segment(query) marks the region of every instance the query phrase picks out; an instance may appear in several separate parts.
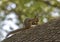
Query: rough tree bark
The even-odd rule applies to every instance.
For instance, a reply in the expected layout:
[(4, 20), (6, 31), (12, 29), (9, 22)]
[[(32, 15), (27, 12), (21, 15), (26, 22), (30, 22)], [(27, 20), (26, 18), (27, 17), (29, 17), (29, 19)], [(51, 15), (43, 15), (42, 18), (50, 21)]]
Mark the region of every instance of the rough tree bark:
[(51, 21), (42, 25), (37, 25), (36, 27), (27, 29), (25, 30), (20, 31), (11, 37), (4, 40), (1, 42), (60, 42), (60, 19), (56, 19), (56, 20)]

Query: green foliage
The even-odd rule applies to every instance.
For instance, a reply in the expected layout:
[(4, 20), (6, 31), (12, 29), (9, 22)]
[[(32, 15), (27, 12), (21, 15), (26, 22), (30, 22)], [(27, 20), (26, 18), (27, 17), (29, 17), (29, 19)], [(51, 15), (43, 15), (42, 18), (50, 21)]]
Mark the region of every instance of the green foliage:
[[(56, 8), (60, 8), (60, 2), (59, 2), (56, 0), (46, 0), (48, 1), (42, 0), (2, 0), (2, 5), (0, 5), (1, 9), (0, 10), (4, 10), (8, 12), (12, 11), (16, 11), (14, 12), (18, 14), (16, 15), (18, 15), (20, 20), (23, 21), (23, 19), (27, 17), (31, 17), (30, 18), (34, 17), (37, 12), (40, 16), (40, 22), (43, 23), (42, 20), (43, 20), (43, 16), (47, 17), (48, 20), (52, 19), (51, 18), (50, 12), (54, 9), (52, 8), (58, 7)], [(10, 11), (6, 9), (6, 6), (10, 3), (15, 3), (17, 7), (14, 9), (10, 10)], [(24, 15), (24, 18), (23, 17)]]

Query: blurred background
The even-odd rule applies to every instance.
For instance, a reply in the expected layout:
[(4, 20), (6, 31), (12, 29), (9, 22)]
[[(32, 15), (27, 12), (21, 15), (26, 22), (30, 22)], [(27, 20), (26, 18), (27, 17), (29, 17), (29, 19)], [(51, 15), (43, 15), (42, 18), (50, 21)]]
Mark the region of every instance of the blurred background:
[(39, 23), (40, 25), (46, 23), (52, 19), (56, 18), (60, 16), (60, 0), (0, 0), (0, 42), (4, 39), (5, 39), (6, 35), (10, 32), (12, 31), (23, 27), (23, 23), (24, 19), (29, 18), (34, 18), (34, 17), (37, 13), (39, 16)]

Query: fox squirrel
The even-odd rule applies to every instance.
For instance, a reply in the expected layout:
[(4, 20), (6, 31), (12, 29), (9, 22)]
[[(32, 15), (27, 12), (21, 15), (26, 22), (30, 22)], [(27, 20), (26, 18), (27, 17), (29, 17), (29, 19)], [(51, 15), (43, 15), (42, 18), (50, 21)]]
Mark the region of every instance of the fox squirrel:
[(23, 24), (24, 26), (24, 28), (18, 29), (7, 34), (6, 38), (11, 34), (15, 34), (20, 31), (23, 30), (30, 28), (32, 25), (37, 25), (39, 20), (37, 15), (33, 18), (27, 18), (25, 19)]

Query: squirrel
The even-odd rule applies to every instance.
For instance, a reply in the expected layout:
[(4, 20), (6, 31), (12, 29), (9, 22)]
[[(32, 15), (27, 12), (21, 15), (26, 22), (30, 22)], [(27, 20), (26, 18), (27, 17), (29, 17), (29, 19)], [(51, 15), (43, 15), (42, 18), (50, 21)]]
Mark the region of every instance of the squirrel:
[(6, 37), (6, 38), (11, 34), (15, 34), (20, 31), (23, 30), (27, 30), (25, 29), (31, 28), (32, 25), (37, 25), (39, 20), (37, 15), (33, 18), (27, 18), (25, 19), (23, 24), (24, 26), (24, 28), (18, 29), (14, 31), (8, 33)]

